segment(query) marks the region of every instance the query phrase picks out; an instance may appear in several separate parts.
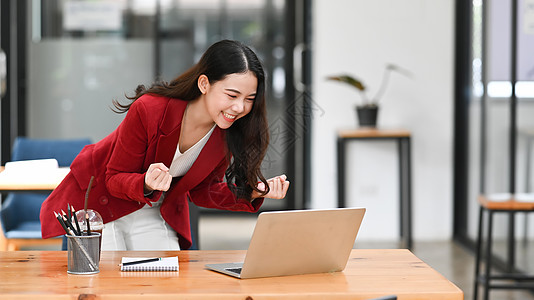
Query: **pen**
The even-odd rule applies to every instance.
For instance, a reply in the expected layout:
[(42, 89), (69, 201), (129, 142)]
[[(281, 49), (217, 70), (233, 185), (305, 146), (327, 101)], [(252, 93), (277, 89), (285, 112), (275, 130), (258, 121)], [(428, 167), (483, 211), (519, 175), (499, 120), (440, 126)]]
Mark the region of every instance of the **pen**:
[(159, 261), (163, 258), (150, 258), (152, 259), (147, 259), (135, 261), (123, 263), (119, 264), (119, 266), (124, 266), (140, 264), (145, 263), (157, 261)]

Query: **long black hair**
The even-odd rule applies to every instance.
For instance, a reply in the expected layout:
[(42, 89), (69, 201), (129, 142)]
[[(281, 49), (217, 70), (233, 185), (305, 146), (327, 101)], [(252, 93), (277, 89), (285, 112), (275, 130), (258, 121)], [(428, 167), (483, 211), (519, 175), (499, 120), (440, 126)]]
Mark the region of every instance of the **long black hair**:
[[(132, 103), (144, 94), (155, 94), (188, 101), (196, 100), (201, 94), (197, 83), (200, 75), (206, 75), (211, 85), (223, 79), (230, 74), (252, 72), (257, 79), (257, 91), (251, 112), (234, 122), (232, 126), (225, 130), (228, 153), (229, 166), (225, 173), (228, 186), (239, 198), (250, 199), (253, 190), (265, 194), (269, 191), (267, 182), (260, 170), (262, 161), (265, 155), (269, 141), (268, 125), (266, 115), (265, 90), (265, 74), (261, 63), (255, 53), (247, 46), (237, 41), (227, 40), (222, 40), (210, 46), (203, 55), (197, 64), (170, 82), (160, 81), (154, 83), (148, 88), (140, 84), (135, 91), (135, 95), (127, 98), (132, 101), (127, 104), (122, 104), (113, 99), (114, 110), (119, 113), (127, 112)], [(256, 188), (258, 180), (264, 183), (267, 190), (263, 193)]]

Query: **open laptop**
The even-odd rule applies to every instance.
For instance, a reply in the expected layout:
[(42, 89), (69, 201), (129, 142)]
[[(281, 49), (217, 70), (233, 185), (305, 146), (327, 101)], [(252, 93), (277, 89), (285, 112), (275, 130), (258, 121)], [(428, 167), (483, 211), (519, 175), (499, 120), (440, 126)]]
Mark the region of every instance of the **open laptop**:
[(264, 212), (259, 215), (246, 255), (244, 262), (237, 263), (207, 264), (205, 268), (242, 279), (303, 274), (333, 272), (342, 271), (346, 265), (365, 212), (365, 208), (339, 208), (337, 209), (307, 210)]

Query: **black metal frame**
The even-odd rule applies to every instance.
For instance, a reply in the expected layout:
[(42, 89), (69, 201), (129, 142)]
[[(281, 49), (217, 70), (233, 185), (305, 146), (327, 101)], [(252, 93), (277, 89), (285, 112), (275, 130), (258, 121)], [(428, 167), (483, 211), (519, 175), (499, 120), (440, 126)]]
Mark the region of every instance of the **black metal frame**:
[[(514, 194), (516, 190), (516, 163), (517, 159), (516, 155), (517, 141), (517, 97), (515, 91), (515, 87), (517, 80), (517, 10), (517, 0), (511, 0), (511, 19), (511, 59), (510, 79), (512, 87), (512, 92), (510, 100), (510, 128), (509, 151), (509, 158), (508, 162), (510, 170), (509, 175), (509, 193)], [(480, 176), (480, 194), (485, 194), (486, 190), (485, 184), (486, 172), (485, 166), (486, 162), (487, 119), (486, 116), (488, 96), (485, 90), (481, 103), (481, 134), (480, 145), (481, 153)], [(515, 213), (510, 212), (508, 217), (508, 263), (512, 265), (515, 263)], [(488, 11), (487, 6), (483, 4), (483, 11), (482, 26), (483, 30), (482, 43), (483, 67), (487, 66), (488, 62), (486, 55), (487, 27), (487, 19)], [(483, 69), (482, 82), (484, 87), (487, 87), (488, 80), (485, 69)]]
[(467, 231), (468, 225), (468, 178), (469, 171), (468, 167), (469, 139), (469, 105), (471, 98), (471, 46), (472, 42), (471, 35), (472, 1), (456, 0), (455, 6), (456, 19), (456, 23), (455, 35), (456, 39), (455, 48), (455, 86), (454, 93), (455, 97), (454, 106), (454, 136), (453, 194), (454, 198), (453, 207), (453, 236), (455, 240), (464, 244), (468, 243), (469, 239)]
[[(304, 104), (304, 111), (309, 112), (305, 114), (305, 124), (309, 124), (303, 136), (303, 178), (302, 185), (303, 197), (302, 201), (304, 209), (311, 206), (311, 176), (312, 172), (311, 149), (312, 115), (312, 108), (310, 102), (306, 101)], [(311, 47), (312, 43), (312, 0), (303, 0), (303, 14), (304, 20), (302, 20), (303, 26), (302, 34), (303, 36), (303, 41), (308, 47), (304, 54), (303, 82), (306, 87), (308, 97), (312, 97), (312, 51)]]
[[(454, 211), (453, 234), (454, 239), (472, 249), (474, 248), (474, 241), (467, 234), (468, 214), (468, 178), (469, 126), (469, 107), (471, 95), (471, 51), (472, 3), (468, 1), (456, 0), (456, 48), (455, 93), (454, 178)], [(510, 168), (509, 181), (509, 193), (515, 193), (516, 180), (517, 120), (517, 97), (515, 93), (515, 84), (517, 80), (517, 25), (517, 0), (513, 0), (512, 5), (512, 12), (511, 53), (511, 66), (510, 74), (512, 86), (512, 95), (510, 101), (510, 117), (509, 164)], [(479, 193), (484, 194), (486, 190), (486, 167), (487, 119), (486, 114), (488, 97), (485, 90), (481, 100), (481, 115), (480, 122), (481, 132), (479, 144), (481, 149), (479, 174), (480, 178)], [(487, 6), (483, 4), (482, 33), (482, 64), (483, 68), (488, 64), (486, 50), (487, 30)], [(510, 233), (515, 231), (515, 225), (514, 214), (510, 214), (509, 227)], [(483, 86), (487, 86), (487, 76), (485, 70), (483, 70), (481, 79)], [(513, 234), (509, 235), (513, 238)]]
[(16, 136), (26, 135), (26, 71), (27, 49), (26, 45), (27, 37), (27, 20), (26, 15), (27, 5), (27, 1), (7, 0), (0, 0), (0, 35), (1, 39), (0, 44), (6, 55), (7, 63), (7, 88), (5, 96), (1, 100), (1, 136), (0, 140), (1, 154), (0, 160), (2, 165), (11, 159), (11, 146)]
[[(478, 295), (478, 288), (481, 283), (484, 287), (484, 299), (488, 299), (490, 289), (521, 289), (534, 290), (534, 283), (525, 283), (525, 281), (534, 281), (534, 277), (515, 267), (515, 214), (520, 213), (529, 213), (533, 210), (511, 210), (489, 209), (480, 204), (477, 236), (475, 241), (469, 237), (467, 232), (468, 216), (468, 192), (469, 108), (469, 104), (471, 96), (471, 51), (472, 3), (468, 1), (456, 0), (456, 53), (455, 110), (454, 203), (454, 224), (453, 236), (455, 240), (470, 249), (474, 249), (476, 254), (474, 292), (474, 300)], [(516, 192), (517, 136), (517, 97), (515, 91), (515, 87), (517, 80), (517, 13), (518, 5), (517, 0), (511, 0), (511, 36), (510, 79), (512, 87), (512, 94), (510, 99), (509, 158), (509, 191), (512, 195)], [(487, 6), (483, 2), (482, 11), (482, 64), (483, 68), (481, 81), (485, 89), (481, 100), (480, 133), (480, 166), (479, 173), (480, 179), (479, 194), (486, 194), (487, 125), (487, 107), (488, 97), (486, 89), (488, 83), (486, 69), (488, 64), (486, 44), (487, 38), (487, 19), (488, 11)], [(508, 214), (508, 229), (507, 256), (504, 260), (492, 252), (493, 236), (492, 238), (493, 216), (496, 213)], [(483, 218), (488, 214), (488, 227), (487, 238), (484, 249), (482, 244), (484, 225)], [(492, 275), (491, 270), (493, 266), (505, 272), (500, 275)], [(481, 261), (484, 257), (486, 268), (483, 275), (480, 271)], [(491, 283), (496, 280), (514, 280), (510, 283)]]
[(1, 39), (0, 44), (6, 55), (7, 72), (8, 76), (6, 78), (6, 92), (4, 96), (0, 101), (1, 113), (0, 119), (1, 137), (0, 145), (1, 143), (1, 164), (4, 165), (9, 159), (11, 154), (10, 133), (10, 100), (12, 96), (10, 87), (11, 81), (10, 77), (12, 65), (10, 61), (11, 53), (10, 30), (10, 22), (11, 24), (10, 11), (11, 7), (10, 0), (1, 0), (0, 5), (0, 37)]
[[(288, 196), (287, 209), (298, 209), (309, 208), (311, 205), (311, 172), (312, 168), (311, 157), (312, 107), (311, 94), (312, 76), (312, 52), (311, 48), (312, 36), (312, 0), (299, 0), (297, 1), (287, 1), (286, 26), (286, 37), (292, 43), (286, 43), (285, 50), (286, 53), (293, 53), (295, 46), (300, 43), (307, 45), (302, 58), (303, 67), (302, 74), (302, 82), (306, 88), (303, 92), (296, 91), (292, 85), (288, 87), (286, 91), (287, 99), (302, 99), (305, 101), (297, 101), (302, 106), (291, 105), (287, 111), (287, 119), (292, 120), (289, 124), (289, 131), (294, 133), (302, 138), (298, 145), (294, 145), (287, 155), (288, 177), (293, 181), (293, 185), (288, 192)], [(285, 62), (286, 82), (293, 82), (295, 76), (293, 67), (295, 63), (292, 56), (288, 55)]]
[[(512, 89), (510, 103), (510, 125), (509, 154), (510, 158), (509, 163), (510, 167), (509, 182), (509, 190), (511, 194), (515, 194), (516, 190), (516, 186), (517, 144), (517, 99), (515, 87), (517, 82), (517, 45), (518, 41), (517, 36), (518, 15), (517, 17), (518, 0), (511, 0), (512, 7), (511, 18), (511, 61), (510, 78)], [(515, 212), (510, 212), (508, 221), (508, 249), (508, 260), (511, 265), (515, 264)]]

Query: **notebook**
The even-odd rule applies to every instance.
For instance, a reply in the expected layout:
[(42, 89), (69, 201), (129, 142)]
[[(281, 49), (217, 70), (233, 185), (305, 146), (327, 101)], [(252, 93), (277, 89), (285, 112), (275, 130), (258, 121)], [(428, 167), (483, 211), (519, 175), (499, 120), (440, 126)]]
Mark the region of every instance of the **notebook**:
[(178, 256), (172, 257), (162, 257), (160, 260), (156, 261), (149, 262), (130, 265), (123, 265), (126, 263), (141, 261), (148, 259), (145, 257), (122, 257), (121, 264), (121, 271), (179, 271)]
[(276, 212), (264, 212), (259, 215), (244, 261), (236, 263), (228, 263), (206, 264), (207, 269), (243, 279), (304, 274), (334, 272), (342, 271), (345, 267), (352, 249), (365, 212), (365, 208), (340, 208), (336, 209), (280, 211)]

